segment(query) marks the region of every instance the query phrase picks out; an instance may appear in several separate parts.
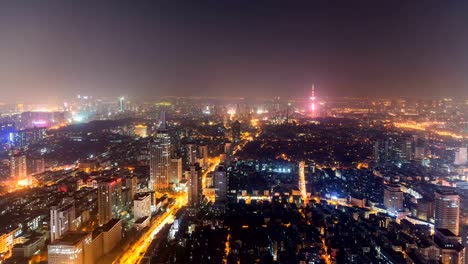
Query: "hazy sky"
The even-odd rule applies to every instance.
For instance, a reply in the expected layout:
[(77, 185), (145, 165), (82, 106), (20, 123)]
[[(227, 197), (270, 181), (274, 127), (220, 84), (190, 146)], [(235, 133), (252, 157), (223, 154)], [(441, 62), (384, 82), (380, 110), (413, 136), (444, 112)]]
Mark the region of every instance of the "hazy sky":
[(0, 101), (18, 100), (27, 101), (54, 99), (82, 94), (117, 96), (123, 94), (138, 98), (149, 98), (164, 95), (292, 96), (306, 95), (314, 82), (320, 94), (330, 96), (344, 95), (429, 96), (468, 96), (468, 6), (465, 1), (374, 1), (329, 1), (255, 1), (251, 0), (183, 1), (60, 1), (1, 0), (0, 5)]

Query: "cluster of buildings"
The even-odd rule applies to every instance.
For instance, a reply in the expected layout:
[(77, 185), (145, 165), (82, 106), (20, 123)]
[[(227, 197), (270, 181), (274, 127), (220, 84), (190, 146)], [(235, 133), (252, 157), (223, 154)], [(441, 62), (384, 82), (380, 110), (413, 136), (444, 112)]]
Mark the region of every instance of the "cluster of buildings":
[[(191, 262), (248, 262), (259, 260), (267, 262), (330, 263), (464, 263), (468, 216), (464, 202), (467, 194), (467, 146), (457, 127), (449, 124), (459, 122), (465, 106), (449, 101), (437, 105), (437, 115), (427, 111), (424, 101), (417, 104), (397, 101), (322, 100), (314, 95), (306, 100), (261, 100), (248, 103), (237, 98), (232, 102), (177, 98), (150, 105), (136, 105), (123, 97), (107, 102), (84, 95), (63, 105), (63, 115), (49, 111), (42, 115), (35, 111), (19, 115), (11, 111), (2, 118), (0, 126), (1, 142), (5, 155), (0, 166), (2, 181), (0, 208), (0, 260), (24, 258), (36, 264), (46, 259), (50, 263), (98, 263), (117, 258), (120, 247), (131, 237), (142, 237), (169, 212), (175, 220), (160, 230), (167, 239), (155, 239), (143, 257), (149, 261), (176, 258)], [(455, 109), (459, 113), (452, 118), (442, 114), (443, 109)], [(95, 120), (78, 126), (59, 127), (63, 124)], [(187, 209), (174, 209), (176, 204), (188, 204)], [(158, 254), (160, 247), (165, 247), (168, 254)], [(418, 124), (430, 116), (431, 121)], [(44, 124), (30, 120), (47, 120)]]

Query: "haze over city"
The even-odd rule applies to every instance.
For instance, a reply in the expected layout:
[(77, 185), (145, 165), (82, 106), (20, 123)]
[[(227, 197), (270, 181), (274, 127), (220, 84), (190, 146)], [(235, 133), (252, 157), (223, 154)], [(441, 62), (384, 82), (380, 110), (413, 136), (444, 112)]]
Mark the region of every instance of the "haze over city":
[(467, 264), (468, 228), (468, 40), (468, 1), (279, 1), (233, 0), (199, 1), (16, 1), (0, 1), (0, 264), (351, 264)]
[(1, 1), (0, 6), (0, 77), (1, 101), (29, 102), (43, 100), (58, 101), (77, 94), (92, 94), (96, 96), (127, 95), (139, 100), (164, 96), (241, 96), (245, 97), (284, 96), (302, 97), (309, 93), (312, 83), (320, 88), (324, 96), (355, 96), (428, 97), (443, 96), (456, 97), (468, 95), (466, 72), (468, 62), (467, 1), (452, 1), (445, 3), (437, 1), (203, 1), (195, 3), (190, 1), (141, 1), (137, 3), (122, 1), (99, 3), (88, 1), (46, 1)]

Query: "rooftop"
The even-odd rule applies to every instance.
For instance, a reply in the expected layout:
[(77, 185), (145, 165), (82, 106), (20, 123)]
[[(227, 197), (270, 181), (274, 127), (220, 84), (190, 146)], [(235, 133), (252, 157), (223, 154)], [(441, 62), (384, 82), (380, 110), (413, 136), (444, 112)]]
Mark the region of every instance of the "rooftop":
[(142, 217), (136, 220), (135, 223), (136, 224), (141, 224), (147, 220), (148, 218), (148, 216), (144, 216), (146, 217)]
[(448, 229), (437, 229), (437, 233), (438, 232), (443, 235), (447, 237), (455, 237), (456, 235)]
[(90, 233), (82, 232), (67, 232), (62, 238), (51, 243), (51, 245), (75, 245), (77, 244), (86, 238), (89, 234)]
[(445, 195), (458, 195), (458, 194), (455, 190), (445, 189), (440, 189), (435, 191), (436, 194)]
[(105, 232), (107, 232), (122, 220), (118, 219), (113, 219), (111, 220), (101, 227), (101, 229)]
[(135, 200), (137, 200), (141, 201), (145, 199), (149, 196), (151, 195), (149, 194), (138, 194), (135, 198)]

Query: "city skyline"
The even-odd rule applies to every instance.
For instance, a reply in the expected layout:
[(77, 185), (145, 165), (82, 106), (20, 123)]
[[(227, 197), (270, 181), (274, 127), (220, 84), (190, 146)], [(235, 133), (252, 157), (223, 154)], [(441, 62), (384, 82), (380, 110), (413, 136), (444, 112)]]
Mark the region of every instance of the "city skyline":
[(404, 264), (467, 264), (468, 230), (468, 81), (465, 72), (468, 67), (468, 1), (443, 1), (343, 1), (225, 0), (115, 1), (4, 0), (0, 2), (0, 264), (109, 264), (192, 263), (326, 264), (381, 263)]

